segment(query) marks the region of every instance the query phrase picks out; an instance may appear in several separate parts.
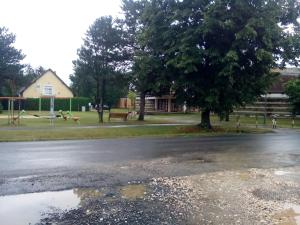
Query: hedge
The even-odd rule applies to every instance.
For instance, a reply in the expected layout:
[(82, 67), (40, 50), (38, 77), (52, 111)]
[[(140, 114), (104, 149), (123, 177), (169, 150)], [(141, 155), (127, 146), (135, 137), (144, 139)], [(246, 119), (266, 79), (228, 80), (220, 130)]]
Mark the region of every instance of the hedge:
[[(75, 97), (71, 99), (72, 105), (72, 111), (81, 111), (83, 105), (84, 106), (85, 106), (87, 111), (89, 110), (88, 103), (91, 102), (91, 99), (83, 97)], [(40, 99), (38, 98), (28, 98), (24, 100), (23, 99), (21, 108), (25, 110), (32, 110), (36, 111), (39, 110), (39, 103)], [(70, 110), (70, 99), (55, 99), (54, 102), (54, 110), (57, 111), (59, 110), (68, 111)], [(41, 101), (41, 110), (44, 111), (49, 111), (50, 109), (50, 99), (42, 98)]]

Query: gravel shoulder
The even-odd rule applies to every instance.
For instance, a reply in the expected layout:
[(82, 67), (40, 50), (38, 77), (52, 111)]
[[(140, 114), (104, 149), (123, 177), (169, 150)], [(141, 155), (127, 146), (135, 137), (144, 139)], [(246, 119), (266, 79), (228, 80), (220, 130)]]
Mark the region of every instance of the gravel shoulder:
[[(84, 186), (73, 188), (73, 192), (80, 198), (80, 204), (77, 208), (70, 210), (54, 210), (45, 213), (39, 224), (43, 225), (50, 224), (72, 225), (81, 224), (160, 224), (180, 225), (213, 224), (269, 224), (292, 225), (297, 224), (298, 213), (297, 208), (300, 204), (300, 167), (295, 167), (260, 169), (249, 169), (209, 172), (180, 176), (159, 176), (160, 170), (168, 168), (166, 165), (173, 164), (171, 157), (146, 163), (136, 162), (120, 165), (125, 171), (122, 176), (133, 170), (141, 170), (139, 178), (136, 173), (124, 180), (116, 179), (112, 183), (100, 182), (109, 178), (98, 174), (99, 180), (95, 182), (91, 181)], [(27, 182), (35, 185), (45, 179), (36, 177), (25, 178), (18, 181), (20, 187)], [(95, 174), (87, 179), (96, 179)], [(165, 164), (166, 167), (159, 167), (158, 164)], [(11, 179), (11, 183), (18, 182)], [(72, 181), (74, 186), (76, 182)]]
[[(12, 196), (29, 199), (34, 203), (34, 196), (46, 196), (49, 191), (53, 195), (58, 194), (61, 198), (66, 192), (78, 201), (73, 208), (63, 209), (52, 207), (52, 198), (49, 203), (50, 207), (38, 218), (38, 224), (80, 225), (107, 224), (117, 225), (130, 224), (136, 225), (140, 224), (155, 225), (159, 224), (180, 225), (214, 224), (218, 225), (239, 224), (264, 224), (294, 225), (300, 224), (300, 155), (298, 151), (299, 141), (297, 134), (284, 135), (249, 136), (216, 138), (160, 140), (141, 139), (126, 141), (114, 141), (114, 146), (124, 146), (125, 142), (131, 151), (115, 152), (110, 148), (112, 141), (90, 142), (84, 142), (86, 153), (83, 155), (79, 145), (78, 150), (74, 149), (80, 142), (64, 142), (63, 147), (60, 142), (43, 143), (50, 146), (44, 157), (36, 143), (24, 146), (28, 149), (19, 148), (20, 155), (10, 153), (16, 145), (6, 144), (1, 146), (12, 146), (9, 152), (3, 151), (2, 155), (4, 159), (8, 160), (0, 173), (0, 225), (2, 220), (1, 213), (11, 204), (5, 200)], [(101, 154), (97, 151), (92, 151), (95, 143), (105, 149), (105, 153)], [(20, 159), (25, 158), (23, 164), (18, 161), (14, 167), (11, 163), (17, 155)], [(15, 211), (11, 211), (8, 217), (16, 219), (18, 215)], [(46, 163), (54, 163), (45, 170)], [(35, 163), (37, 167), (27, 168)], [(19, 202), (12, 209), (19, 207)]]

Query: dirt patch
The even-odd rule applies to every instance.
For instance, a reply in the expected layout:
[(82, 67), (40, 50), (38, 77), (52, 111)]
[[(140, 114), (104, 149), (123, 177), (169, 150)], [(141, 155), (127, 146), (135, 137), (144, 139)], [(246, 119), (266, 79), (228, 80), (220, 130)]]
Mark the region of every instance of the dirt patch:
[(141, 184), (133, 184), (129, 185), (122, 187), (120, 191), (122, 198), (128, 199), (130, 200), (134, 200), (139, 198), (143, 198), (146, 193), (146, 189), (145, 185)]
[(300, 215), (300, 214), (296, 214), (294, 210), (292, 209), (288, 209), (286, 210), (285, 210), (279, 213), (274, 215), (274, 218), (278, 220), (279, 222), (280, 220), (279, 225), (297, 225), (297, 223), (295, 217)]
[(82, 201), (83, 201), (87, 199), (96, 199), (102, 197), (103, 195), (102, 191), (98, 189), (88, 188), (76, 188), (75, 190), (74, 188), (74, 192), (81, 200)]
[(247, 181), (251, 179), (251, 173), (249, 172), (240, 172), (238, 176), (239, 176), (239, 178), (243, 181)]

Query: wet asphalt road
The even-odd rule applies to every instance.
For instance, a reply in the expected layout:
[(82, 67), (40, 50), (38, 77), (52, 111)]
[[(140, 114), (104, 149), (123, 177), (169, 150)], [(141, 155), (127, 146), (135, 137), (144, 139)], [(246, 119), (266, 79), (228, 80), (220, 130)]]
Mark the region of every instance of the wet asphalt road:
[[(169, 192), (158, 185), (153, 187), (153, 179), (164, 177), (172, 178), (205, 174), (217, 172), (246, 170), (252, 168), (262, 169), (277, 168), (295, 168), (300, 166), (300, 132), (288, 130), (281, 130), (277, 133), (267, 134), (237, 135), (213, 137), (183, 137), (161, 138), (142, 138), (70, 141), (0, 143), (0, 196), (37, 192), (67, 190), (77, 188), (100, 188), (105, 191), (104, 199), (98, 199), (82, 204), (81, 208), (68, 212), (62, 216), (54, 216), (45, 220), (43, 224), (55, 223), (60, 224), (123, 224), (131, 218), (130, 224), (198, 224), (188, 221), (185, 213), (178, 212), (174, 207), (169, 209), (170, 204), (177, 205), (172, 199), (177, 193), (168, 195), (167, 203), (158, 203)], [(127, 201), (120, 197), (119, 189), (129, 184), (145, 184), (151, 194), (145, 200)], [(103, 209), (113, 212), (103, 213)], [(215, 224), (207, 222), (202, 224)], [(253, 225), (253, 220), (248, 223)], [(112, 196), (115, 200), (111, 201)]]
[(166, 157), (172, 157), (180, 160), (184, 160), (198, 154), (208, 158), (217, 155), (220, 157), (216, 161), (226, 169), (241, 167), (249, 167), (262, 168), (278, 166), (292, 166), (300, 163), (300, 132), (282, 132), (277, 134), (244, 135), (213, 137), (191, 137), (157, 138), (140, 138), (109, 140), (90, 140), (68, 141), (28, 142), (4, 143), (0, 143), (0, 176), (9, 176), (28, 175), (32, 175), (37, 172), (42, 173), (46, 173), (52, 170), (67, 169), (77, 169), (93, 167), (99, 165), (108, 165), (114, 163), (120, 163), (135, 160), (151, 160)]
[[(161, 138), (143, 138), (99, 140), (60, 141), (34, 142), (0, 143), (0, 195), (25, 193), (29, 192), (64, 189), (83, 186), (106, 185), (118, 184), (137, 179), (141, 180), (161, 176), (179, 176), (226, 170), (248, 168), (267, 168), (295, 166), (300, 165), (300, 132), (282, 132), (273, 134), (241, 135), (214, 137), (183, 137)], [(191, 166), (190, 162), (199, 162), (199, 166)], [(159, 162), (168, 158), (168, 165)], [(150, 161), (157, 162), (146, 167)], [(33, 179), (18, 179), (24, 177)], [(38, 176), (38, 180), (33, 178)]]

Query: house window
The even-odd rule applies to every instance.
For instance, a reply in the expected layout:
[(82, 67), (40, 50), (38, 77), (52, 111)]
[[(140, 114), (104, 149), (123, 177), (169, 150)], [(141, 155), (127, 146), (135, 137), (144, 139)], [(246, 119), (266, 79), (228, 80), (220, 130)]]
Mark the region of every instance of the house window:
[(52, 96), (53, 94), (53, 87), (49, 85), (45, 85), (47, 86), (44, 86), (44, 93), (43, 94), (47, 96)]

